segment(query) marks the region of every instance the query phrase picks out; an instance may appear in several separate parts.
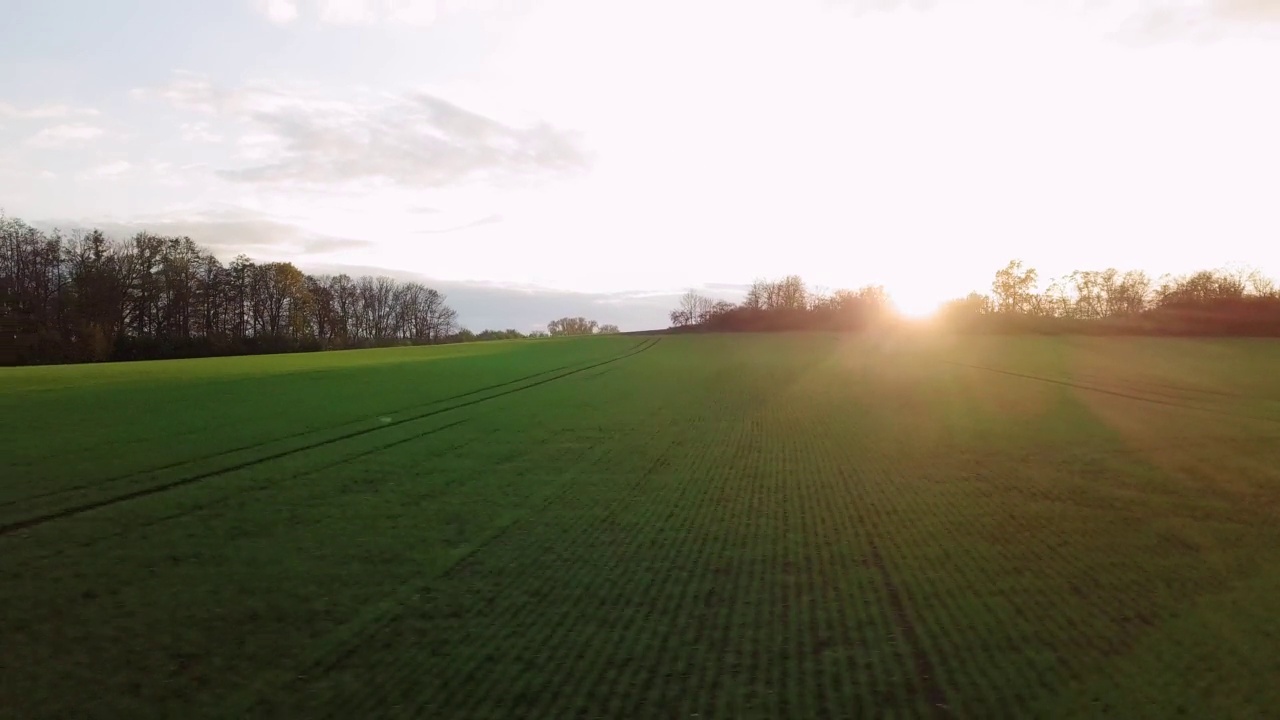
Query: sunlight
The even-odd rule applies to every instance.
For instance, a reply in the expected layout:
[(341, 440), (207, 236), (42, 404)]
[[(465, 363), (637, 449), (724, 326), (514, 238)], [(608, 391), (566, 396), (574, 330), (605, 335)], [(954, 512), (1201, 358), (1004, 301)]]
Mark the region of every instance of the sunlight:
[(913, 288), (909, 290), (889, 290), (893, 306), (898, 313), (905, 317), (915, 319), (925, 319), (935, 314), (945, 300), (937, 298), (936, 291), (931, 292), (929, 288)]

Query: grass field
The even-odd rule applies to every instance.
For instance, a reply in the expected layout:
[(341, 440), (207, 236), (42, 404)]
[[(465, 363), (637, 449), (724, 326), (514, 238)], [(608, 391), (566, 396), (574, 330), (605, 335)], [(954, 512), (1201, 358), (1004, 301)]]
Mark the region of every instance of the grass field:
[(1241, 340), (1039, 338), (887, 339), (803, 335), (617, 337), (96, 366), (0, 369), (0, 717), (734, 717), (1280, 717), (1280, 342)]

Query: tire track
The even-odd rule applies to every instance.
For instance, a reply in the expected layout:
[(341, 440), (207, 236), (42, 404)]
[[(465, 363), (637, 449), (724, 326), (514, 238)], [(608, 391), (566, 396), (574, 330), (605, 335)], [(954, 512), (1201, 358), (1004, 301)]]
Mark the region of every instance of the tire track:
[[(582, 363), (591, 362), (596, 359), (592, 358), (551, 368), (507, 381), (486, 386), (462, 393), (381, 411), (382, 415), (391, 414), (451, 400), (527, 380), (542, 375), (566, 369)], [(169, 469), (179, 465), (219, 456), (301, 436), (309, 433), (332, 429), (362, 421), (353, 420), (278, 437), (270, 440), (253, 443), (207, 455), (171, 463), (148, 470), (141, 470), (117, 477), (124, 478), (130, 475), (143, 474), (161, 469)], [(121, 444), (113, 441), (96, 445), (86, 446), (75, 452), (73, 456), (89, 455), (100, 451), (105, 447), (116, 447)], [(129, 445), (172, 437), (167, 435), (156, 435), (124, 441), (123, 445)], [(171, 436), (181, 438), (204, 433), (208, 429), (200, 428)], [(327, 373), (337, 368), (303, 370), (300, 375), (311, 375)], [(0, 502), (0, 507), (15, 501)]]
[[(848, 676), (869, 682), (866, 691), (854, 686), (851, 692), (862, 700), (860, 713), (878, 715), (893, 707), (913, 716), (952, 717), (954, 688), (950, 696), (929, 643), (937, 638), (925, 636), (935, 625), (921, 626), (922, 620), (936, 617), (937, 607), (913, 603), (902, 579), (913, 580), (914, 569), (900, 562), (895, 572), (891, 558), (911, 555), (899, 549), (911, 540), (912, 528), (905, 521), (900, 502), (907, 485), (897, 480), (904, 474), (893, 458), (904, 449), (875, 435), (881, 429), (874, 418), (845, 417), (839, 400), (824, 398), (825, 388), (808, 386), (778, 412), (796, 423), (797, 437), (813, 439), (798, 445), (795, 454), (813, 453), (821, 470), (813, 474), (825, 480), (813, 488), (816, 518), (830, 513), (830, 530), (816, 533), (816, 538), (848, 536), (870, 600), (864, 610), (838, 613), (846, 618), (855, 617), (866, 623), (871, 634), (889, 638), (885, 660), (866, 667), (855, 662), (846, 664)], [(852, 568), (837, 569), (833, 566), (833, 576), (857, 578), (860, 574)], [(836, 410), (837, 423), (827, 413)], [(843, 680), (847, 692), (851, 681)]]
[(141, 489), (0, 525), (0, 536), (6, 535), (132, 500), (164, 492), (322, 447), (363, 436), (524, 391), (589, 370), (614, 363), (641, 353), (655, 346), (660, 340), (656, 339), (650, 342), (643, 343), (631, 351), (607, 360), (589, 365), (490, 395), (375, 426), (354, 431), (306, 445), (277, 452), (258, 458)]
[(868, 552), (871, 563), (879, 573), (895, 623), (903, 635), (918, 680), (923, 688), (926, 699), (932, 707), (934, 717), (945, 717), (949, 715), (947, 696), (938, 679), (937, 672), (925, 649), (921, 638), (898, 588), (873, 538), (868, 538)]
[[(614, 521), (631, 507), (628, 503), (651, 480), (653, 473), (663, 466), (664, 458), (660, 457), (654, 460), (646, 471), (633, 481), (627, 493), (616, 498), (610, 504), (593, 509), (597, 513), (588, 521), (576, 525), (571, 533), (561, 538), (553, 556), (558, 566), (570, 562), (582, 552), (588, 552), (598, 546), (600, 527)], [(487, 659), (473, 655), (460, 660), (452, 674), (442, 686), (441, 696), (435, 698), (423, 696), (421, 705), (414, 708), (415, 714), (428, 715), (441, 706), (455, 708), (469, 701), (473, 706), (484, 699), (484, 693), (465, 691), (486, 674), (486, 666), (491, 664)], [(494, 621), (472, 638), (476, 647), (506, 647), (510, 653), (510, 641), (503, 638), (511, 633), (510, 627), (526, 627), (517, 620), (535, 615), (549, 604), (521, 602), (520, 598), (496, 593), (493, 601), (484, 607)], [(565, 579), (557, 573), (544, 571), (530, 558), (514, 576), (517, 587), (525, 587), (531, 597), (549, 598), (557, 590), (566, 591)], [(607, 574), (592, 574), (582, 584), (567, 586), (573, 597), (582, 597), (585, 590), (608, 586)], [(550, 555), (533, 544), (522, 551), (532, 557)], [(507, 584), (514, 577), (490, 575), (487, 581), (492, 584)], [(557, 626), (545, 628), (537, 626), (542, 633), (555, 633)], [(493, 688), (494, 679), (489, 680), (487, 687)], [(529, 635), (523, 635), (524, 642), (529, 643)], [(433, 709), (422, 705), (437, 705)], [(365, 700), (374, 699), (371, 693)], [(604, 649), (602, 642), (596, 649)]]
[[(536, 518), (575, 492), (575, 482), (568, 481), (563, 483), (528, 512), (479, 542), (438, 575), (413, 577), (382, 601), (363, 612), (353, 621), (334, 633), (336, 640), (301, 665), (289, 679), (272, 687), (259, 687), (232, 705), (231, 715), (237, 717), (274, 716), (275, 707), (282, 699), (318, 677), (324, 676), (364, 649), (372, 639), (386, 632), (409, 612), (417, 595), (428, 590), (432, 584), (470, 572), (476, 568), (477, 558), (489, 548), (504, 541), (514, 532), (532, 525)], [(404, 668), (388, 667), (376, 677), (379, 687), (385, 688), (400, 674), (409, 671)], [(510, 600), (495, 594), (486, 597), (480, 607), (474, 607), (471, 611), (482, 611)], [(595, 525), (584, 525), (574, 529), (571, 538), (587, 538), (579, 542), (589, 542), (588, 533)], [(531, 573), (539, 564), (531, 559), (518, 565), (518, 573)], [(332, 708), (325, 716), (349, 717)], [(329, 706), (335, 699), (326, 695), (318, 701)], [(538, 575), (544, 582), (551, 581), (548, 572)], [(366, 697), (353, 699), (360, 702), (371, 702), (367, 692)], [(464, 668), (456, 668), (454, 673), (461, 673)], [(527, 552), (537, 553), (536, 549), (530, 548)], [(477, 642), (476, 647), (488, 647)], [(391, 662), (383, 659), (384, 666)], [(585, 449), (578, 457), (586, 455)]]
[[(1253, 399), (1274, 402), (1280, 401), (1280, 399), (1263, 396), (1257, 396), (1241, 393), (1189, 386), (1151, 380), (1134, 379), (1127, 381), (1129, 385), (1144, 386), (1184, 393), (1194, 393), (1232, 399)], [(1078, 376), (1091, 381), (1106, 380), (1108, 376), (1095, 373), (1077, 373)], [(1153, 390), (1149, 392), (1157, 392)]]
[[(308, 429), (264, 440), (118, 475), (73, 486), (61, 488), (25, 496), (21, 498), (0, 501), (0, 508), (13, 506), (32, 501), (50, 498), (125, 481), (150, 474), (265, 447), (273, 444), (369, 421), (367, 417), (317, 428)], [(545, 375), (566, 370), (582, 363), (571, 363), (499, 383), (489, 385), (469, 391), (424, 402), (418, 402), (388, 410), (378, 411), (377, 415), (391, 415), (459, 399), (523, 382)], [(647, 343), (652, 344), (657, 340), (640, 342), (628, 350), (636, 350)], [(582, 369), (590, 369), (600, 365), (594, 364)]]
[(105, 541), (128, 536), (164, 523), (184, 518), (222, 505), (250, 494), (261, 492), (277, 487), (281, 482), (300, 479), (328, 470), (400, 445), (406, 444), (469, 422), (470, 418), (460, 420), (440, 426), (327, 463), (317, 467), (306, 469), (291, 475), (278, 482), (264, 484), (205, 502), (183, 510), (129, 525), (120, 530), (66, 546), (52, 552), (23, 559), (18, 566), (25, 567), (79, 550), (93, 547)]
[(1237, 413), (1194, 405), (1153, 398), (1065, 380), (1052, 378), (983, 366), (944, 360), (943, 364), (979, 370), (999, 374), (1100, 393), (1117, 397), (1174, 408), (1197, 411), (1239, 419), (1263, 421), (1280, 424), (1280, 418)]

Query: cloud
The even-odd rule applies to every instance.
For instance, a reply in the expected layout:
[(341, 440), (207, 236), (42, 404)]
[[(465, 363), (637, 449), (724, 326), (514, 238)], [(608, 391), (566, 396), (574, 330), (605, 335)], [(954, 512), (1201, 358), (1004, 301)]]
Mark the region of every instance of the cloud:
[(78, 175), (79, 179), (92, 180), (96, 180), (117, 178), (130, 172), (134, 166), (128, 161), (121, 160), (100, 165), (83, 172)]
[(111, 237), (125, 239), (143, 231), (165, 236), (189, 237), (225, 263), (241, 252), (259, 261), (292, 260), (305, 272), (316, 274), (382, 275), (425, 283), (446, 295), (448, 303), (458, 311), (463, 325), (474, 330), (514, 328), (528, 332), (558, 317), (583, 315), (603, 323), (615, 323), (625, 330), (666, 328), (667, 312), (676, 305), (683, 290), (588, 293), (546, 288), (537, 285), (469, 280), (442, 280), (408, 269), (326, 263), (321, 253), (371, 246), (368, 241), (314, 233), (261, 213), (236, 207), (99, 222), (57, 220), (32, 222), (41, 229), (86, 230), (97, 227)]
[(831, 6), (838, 7), (851, 8), (857, 14), (863, 14), (881, 12), (891, 12), (906, 8), (919, 11), (935, 9), (938, 0), (827, 0)]
[(364, 240), (314, 233), (263, 214), (239, 208), (226, 208), (199, 212), (179, 213), (101, 222), (77, 221), (44, 221), (32, 224), (45, 228), (60, 227), (70, 229), (99, 228), (112, 237), (126, 238), (143, 231), (169, 236), (187, 236), (225, 262), (241, 252), (260, 258), (277, 259), (299, 255), (314, 255), (341, 250), (368, 247), (371, 243)]
[(1217, 16), (1228, 20), (1252, 23), (1280, 23), (1280, 3), (1275, 0), (1217, 0), (1210, 3), (1214, 12)]
[(201, 122), (195, 122), (191, 123), (183, 123), (180, 128), (182, 138), (185, 142), (194, 143), (217, 143), (223, 140), (222, 136), (212, 131), (207, 123)]
[(710, 282), (703, 285), (705, 289), (717, 291), (727, 291), (744, 293), (750, 289), (751, 283), (728, 283)]
[(1140, 5), (1127, 17), (1119, 32), (1122, 36), (1157, 40), (1181, 37), (1190, 37), (1203, 40), (1211, 40), (1221, 37), (1224, 33), (1270, 31), (1280, 28), (1280, 0), (1151, 0)]
[(21, 108), (5, 103), (0, 103), (0, 118), (29, 119), (59, 119), (80, 116), (98, 116), (101, 112), (92, 108), (71, 106), (62, 104), (50, 104)]
[(103, 135), (104, 131), (96, 126), (80, 123), (69, 123), (48, 127), (41, 130), (27, 140), (27, 144), (34, 147), (54, 147), (90, 141)]
[(349, 238), (342, 238), (314, 235), (307, 235), (301, 239), (301, 249), (304, 254), (311, 255), (341, 250), (346, 250), (367, 247), (373, 244), (369, 241)]
[(352, 25), (371, 24), (379, 20), (382, 3), (365, 0), (319, 0), (317, 4), (321, 22), (339, 25)]
[(476, 227), (504, 222), (504, 217), (498, 214), (492, 214), (477, 220), (453, 227), (441, 229), (434, 229), (422, 230), (416, 231), (420, 234), (439, 234), (450, 233)]
[(276, 155), (279, 142), (277, 135), (266, 133), (253, 133), (243, 135), (236, 140), (236, 150), (233, 156), (239, 160), (250, 162), (262, 162), (270, 159)]
[(299, 18), (299, 9), (297, 0), (257, 0), (256, 9), (270, 21), (279, 24), (288, 24)]
[(135, 88), (129, 93), (136, 99), (161, 99), (179, 109), (212, 114), (226, 111), (235, 107), (240, 99), (240, 95), (217, 87), (205, 77), (193, 73), (178, 71), (167, 85), (157, 88)]
[(588, 158), (576, 134), (542, 122), (522, 127), (507, 124), (466, 109), (425, 92), (375, 93), (357, 90), (344, 93), (336, 100), (312, 87), (288, 87), (272, 83), (252, 83), (236, 89), (224, 88), (199, 75), (180, 71), (165, 87), (133, 89), (134, 98), (163, 100), (177, 108), (219, 116), (224, 122), (248, 124), (252, 128), (238, 139), (236, 158), (248, 165), (220, 170), (219, 177), (242, 183), (318, 185), (380, 179), (408, 186), (439, 188), (475, 180), (502, 182), (530, 176), (574, 172), (587, 166)]
[(416, 26), (427, 26), (435, 21), (437, 14), (436, 0), (385, 0), (387, 21)]
[(381, 24), (396, 24), (417, 27), (427, 27), (435, 21), (437, 13), (437, 0), (256, 0), (255, 9), (270, 21), (279, 24), (290, 24), (304, 15), (325, 24), (340, 26), (367, 26)]
[(458, 311), (460, 324), (473, 330), (514, 328), (524, 332), (544, 328), (548, 321), (566, 316), (584, 316), (602, 323), (616, 324), (625, 331), (667, 328), (668, 312), (678, 304), (680, 292), (637, 292), (589, 293), (560, 290), (530, 285), (467, 280), (441, 280), (410, 270), (350, 265), (299, 263), (302, 270), (316, 274), (336, 274), (386, 276), (408, 281), (418, 281), (443, 293), (448, 304)]
[(478, 179), (499, 180), (505, 177), (582, 169), (587, 160), (573, 137), (544, 123), (525, 128), (511, 127), (426, 94), (415, 94), (372, 105), (348, 105), (325, 113), (304, 103), (256, 113), (252, 119), (276, 138), (276, 156), (273, 161), (219, 173), (228, 180), (255, 183), (330, 183), (379, 178), (407, 185), (441, 187)]

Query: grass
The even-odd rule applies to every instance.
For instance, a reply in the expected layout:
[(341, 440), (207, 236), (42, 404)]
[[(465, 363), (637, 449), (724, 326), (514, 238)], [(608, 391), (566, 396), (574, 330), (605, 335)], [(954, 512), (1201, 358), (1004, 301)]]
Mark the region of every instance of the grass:
[(1265, 341), (1089, 338), (863, 338), (802, 335), (625, 337), (208, 360), (0, 371), (0, 714), (6, 717), (1093, 717), (1262, 717), (1280, 704), (1280, 378), (1280, 344)]

